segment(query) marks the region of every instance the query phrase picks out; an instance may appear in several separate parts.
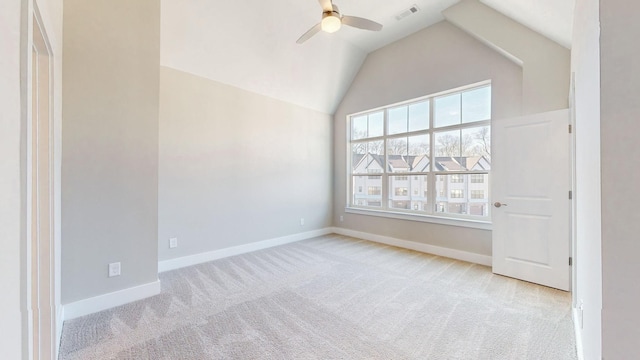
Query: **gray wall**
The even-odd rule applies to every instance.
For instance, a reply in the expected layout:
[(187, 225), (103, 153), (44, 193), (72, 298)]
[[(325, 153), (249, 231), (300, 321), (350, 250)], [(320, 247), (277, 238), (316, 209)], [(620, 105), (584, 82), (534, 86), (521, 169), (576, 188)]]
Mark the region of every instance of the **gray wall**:
[(640, 283), (637, 278), (640, 273), (640, 244), (639, 240), (640, 228), (640, 193), (636, 190), (640, 181), (640, 172), (637, 168), (640, 158), (640, 148), (638, 140), (640, 105), (640, 77), (638, 37), (640, 33), (640, 24), (637, 20), (637, 15), (640, 10), (640, 3), (620, 0), (600, 0), (601, 44), (601, 124), (602, 196), (602, 325), (603, 359), (640, 359), (640, 348), (637, 343), (640, 338), (640, 312), (638, 306), (640, 295)]
[[(347, 198), (346, 179), (346, 115), (486, 80), (492, 80), (493, 93), (492, 106), (494, 119), (520, 115), (522, 100), (522, 68), (447, 22), (443, 21), (372, 53), (368, 57), (336, 113), (334, 119), (334, 224), (345, 228), (487, 255), (491, 255), (491, 232), (489, 231), (344, 213)], [(339, 222), (339, 215), (344, 215), (344, 222)]]
[(522, 25), (477, 0), (463, 0), (442, 12), (446, 19), (486, 44), (515, 60), (521, 64), (523, 68), (522, 92), (523, 96), (523, 114), (532, 114), (567, 108), (568, 102), (570, 71), (570, 51), (558, 44)]
[[(64, 4), (63, 165), (62, 172), (63, 304), (157, 280), (157, 189), (158, 143), (160, 2), (156, 0), (129, 1), (125, 0), (66, 0)], [(122, 262), (122, 276), (107, 278), (107, 263)]]
[[(165, 260), (323, 228), (331, 225), (331, 116), (166, 67), (161, 67), (160, 106), (159, 203), (159, 259)], [(178, 237), (178, 248), (168, 249), (170, 237)], [(305, 218), (305, 226), (300, 226), (300, 218)]]
[(601, 360), (602, 265), (601, 260), (601, 187), (600, 164), (600, 77), (599, 6), (598, 0), (577, 0), (574, 18), (572, 57), (572, 69), (574, 73), (575, 89), (574, 97), (575, 121), (576, 180), (575, 189), (575, 231), (576, 243), (574, 268), (576, 275), (574, 287), (574, 297), (577, 301), (576, 307), (582, 304), (583, 312), (582, 328), (576, 334), (582, 342), (586, 360)]

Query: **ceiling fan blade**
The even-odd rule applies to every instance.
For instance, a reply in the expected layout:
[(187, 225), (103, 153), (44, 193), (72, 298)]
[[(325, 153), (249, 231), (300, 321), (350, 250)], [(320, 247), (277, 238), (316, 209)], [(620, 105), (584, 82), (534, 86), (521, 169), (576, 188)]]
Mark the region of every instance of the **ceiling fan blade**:
[(318, 0), (324, 12), (329, 12), (333, 11), (333, 9), (332, 0)]
[(322, 24), (318, 23), (302, 35), (296, 42), (297, 44), (301, 44), (308, 40), (310, 38), (321, 30), (321, 25)]
[(371, 20), (366, 19), (358, 17), (350, 16), (342, 16), (342, 22), (343, 24), (361, 29), (375, 31), (380, 31), (384, 25), (378, 23)]

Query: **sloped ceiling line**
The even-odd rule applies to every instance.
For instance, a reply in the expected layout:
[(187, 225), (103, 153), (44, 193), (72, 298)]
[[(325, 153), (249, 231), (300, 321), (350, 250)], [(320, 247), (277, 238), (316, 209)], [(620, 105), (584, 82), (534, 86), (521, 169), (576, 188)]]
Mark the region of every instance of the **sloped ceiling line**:
[[(301, 46), (295, 43), (297, 38), (320, 19), (320, 8), (316, 0), (280, 0), (265, 2), (250, 0), (225, 1), (221, 0), (161, 0), (161, 65), (179, 70), (266, 96), (329, 114), (334, 112), (359, 70), (367, 54), (429, 26), (443, 20), (443, 11), (459, 2), (459, 0), (335, 0), (342, 13), (371, 19), (385, 25), (381, 32), (372, 32), (346, 27), (334, 34), (319, 33)], [(528, 22), (527, 26), (566, 45), (569, 41), (573, 0), (481, 0), (506, 14), (512, 13)], [(395, 15), (415, 4), (420, 8), (419, 12), (400, 21), (395, 19)]]

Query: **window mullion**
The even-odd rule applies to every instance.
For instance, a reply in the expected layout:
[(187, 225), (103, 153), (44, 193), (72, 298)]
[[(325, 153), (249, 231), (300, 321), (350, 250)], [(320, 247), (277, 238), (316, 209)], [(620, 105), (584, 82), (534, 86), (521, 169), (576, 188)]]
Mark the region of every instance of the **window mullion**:
[(435, 159), (436, 155), (435, 153), (434, 116), (435, 112), (434, 105), (434, 97), (428, 100), (430, 101), (429, 107), (430, 111), (429, 118), (430, 151), (430, 172), (427, 180), (428, 192), (427, 203), (429, 204), (428, 209), (428, 214), (435, 214), (436, 199), (435, 192), (436, 190), (435, 177), (434, 173), (435, 169)]
[(382, 192), (381, 207), (385, 210), (389, 210), (388, 202), (389, 198), (389, 190), (388, 157), (387, 151), (388, 121), (388, 109), (384, 109), (383, 116), (383, 157), (384, 161), (382, 176)]

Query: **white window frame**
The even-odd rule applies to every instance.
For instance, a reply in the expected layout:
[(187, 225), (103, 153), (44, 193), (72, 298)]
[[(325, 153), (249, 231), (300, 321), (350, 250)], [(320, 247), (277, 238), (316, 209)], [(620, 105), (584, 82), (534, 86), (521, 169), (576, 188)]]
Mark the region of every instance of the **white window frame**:
[[(490, 183), (491, 179), (490, 172), (467, 171), (455, 172), (446, 172), (436, 171), (433, 164), (435, 156), (435, 133), (439, 132), (484, 126), (490, 126), (491, 119), (469, 123), (459, 124), (434, 128), (434, 101), (438, 97), (460, 93), (492, 85), (488, 80), (461, 87), (361, 112), (351, 114), (346, 116), (347, 136), (347, 198), (345, 212), (357, 214), (450, 225), (480, 229), (491, 230)], [(384, 135), (376, 137), (355, 140), (354, 142), (384, 141), (384, 170), (382, 174), (382, 207), (373, 207), (361, 206), (353, 204), (353, 176), (366, 176), (366, 174), (353, 174), (352, 167), (351, 131), (352, 131), (351, 119), (360, 116), (380, 112), (384, 112)], [(488, 216), (484, 217), (462, 214), (436, 213), (436, 181), (437, 175), (458, 175), (464, 175), (479, 174), (488, 175), (487, 192)], [(386, 139), (401, 136), (414, 136), (428, 134), (430, 139), (430, 172), (408, 172), (388, 173)], [(428, 213), (414, 211), (412, 207), (407, 210), (394, 209), (389, 206), (389, 176), (412, 176), (427, 176), (428, 190), (428, 197), (427, 202), (432, 211)], [(396, 107), (425, 101), (429, 101), (429, 126), (427, 130), (414, 131), (400, 134), (387, 135), (388, 129), (388, 110)], [(471, 175), (467, 177), (470, 183)]]

